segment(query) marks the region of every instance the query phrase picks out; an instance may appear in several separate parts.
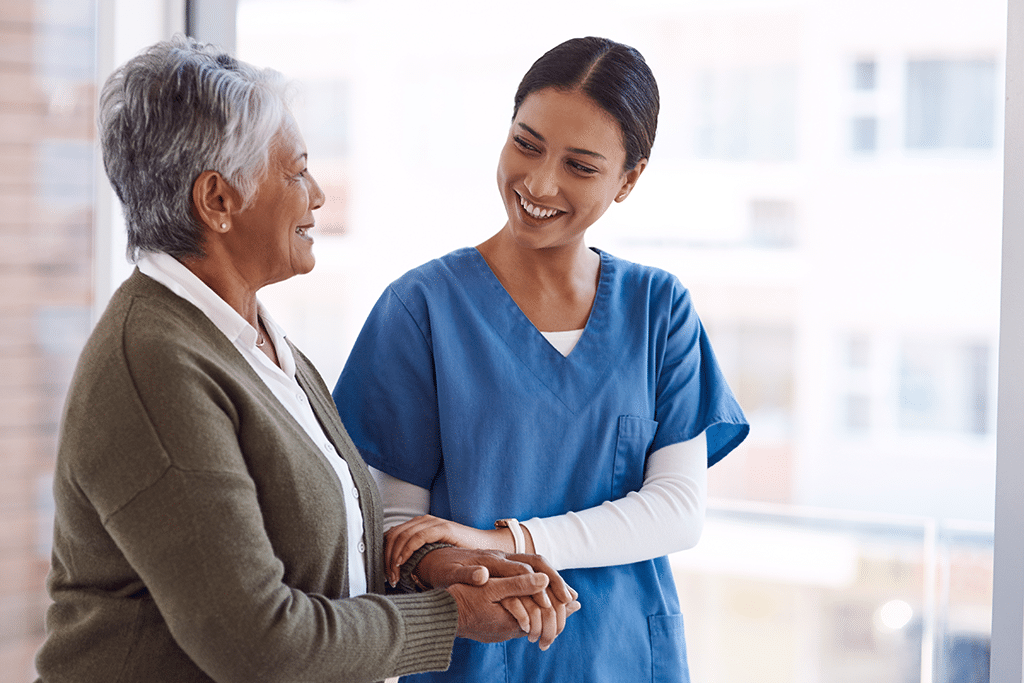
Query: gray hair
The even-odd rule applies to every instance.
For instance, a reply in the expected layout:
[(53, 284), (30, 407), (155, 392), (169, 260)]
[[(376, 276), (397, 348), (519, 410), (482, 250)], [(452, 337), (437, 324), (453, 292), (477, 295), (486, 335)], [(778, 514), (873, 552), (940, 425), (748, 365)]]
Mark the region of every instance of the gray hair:
[(155, 44), (112, 72), (100, 92), (98, 122), (105, 170), (124, 209), (128, 236), (127, 255), (130, 262), (137, 261), (140, 251), (163, 252), (178, 258), (203, 257), (203, 226), (193, 213), (192, 188), (197, 177), (206, 170), (218, 171), (241, 196), (244, 208), (250, 205), (268, 165), (271, 141), (284, 121), (289, 86), (277, 71), (253, 67), (216, 48), (179, 35)]

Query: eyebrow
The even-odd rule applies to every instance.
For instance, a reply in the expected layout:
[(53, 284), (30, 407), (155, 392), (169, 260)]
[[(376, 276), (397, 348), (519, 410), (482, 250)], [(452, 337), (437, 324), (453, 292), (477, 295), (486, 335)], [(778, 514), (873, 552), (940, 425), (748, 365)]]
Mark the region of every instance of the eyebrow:
[[(607, 161), (606, 157), (599, 153), (581, 148), (577, 148), (569, 147), (567, 151), (597, 158)], [(547, 140), (540, 134), (522, 122), (517, 123), (517, 125), (524, 129), (543, 143)]]

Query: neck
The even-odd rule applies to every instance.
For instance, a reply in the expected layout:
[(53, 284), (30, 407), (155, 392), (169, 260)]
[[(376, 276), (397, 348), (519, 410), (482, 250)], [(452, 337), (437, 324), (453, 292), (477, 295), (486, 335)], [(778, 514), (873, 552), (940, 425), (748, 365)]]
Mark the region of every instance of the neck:
[(593, 289), (600, 267), (600, 256), (586, 246), (582, 238), (570, 244), (542, 249), (523, 248), (512, 239), (507, 230), (503, 230), (477, 247), (480, 252), (502, 282), (517, 281), (532, 288), (561, 291), (581, 289), (588, 290)]
[(192, 258), (181, 261), (184, 265), (236, 311), (260, 333), (256, 294), (258, 288), (251, 286), (237, 269), (230, 263), (211, 255), (201, 258)]
[(515, 302), (540, 331), (551, 331), (581, 329), (586, 323), (596, 294), (600, 272), (600, 256), (585, 246), (582, 239), (570, 245), (545, 249), (523, 249), (503, 231), (476, 247), (495, 275)]

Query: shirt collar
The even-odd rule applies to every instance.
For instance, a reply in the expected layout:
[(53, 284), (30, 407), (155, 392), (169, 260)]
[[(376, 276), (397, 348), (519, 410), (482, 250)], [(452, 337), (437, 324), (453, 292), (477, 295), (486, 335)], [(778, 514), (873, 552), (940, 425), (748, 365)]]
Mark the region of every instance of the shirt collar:
[[(243, 317), (203, 281), (175, 258), (165, 253), (153, 252), (143, 252), (137, 263), (140, 272), (165, 286), (177, 295), (199, 308), (229, 340), (245, 349), (256, 350), (257, 332)], [(283, 329), (273, 320), (261, 302), (257, 301), (257, 312), (274, 343), (282, 371), (289, 376), (294, 376), (295, 363)]]

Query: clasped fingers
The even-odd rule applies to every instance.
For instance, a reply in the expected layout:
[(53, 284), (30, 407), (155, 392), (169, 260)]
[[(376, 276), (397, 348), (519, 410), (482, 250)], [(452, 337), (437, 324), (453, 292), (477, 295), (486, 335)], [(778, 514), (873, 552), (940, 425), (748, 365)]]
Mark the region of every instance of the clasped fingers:
[(556, 570), (550, 566), (542, 556), (529, 554), (506, 555), (507, 560), (528, 565), (534, 572), (542, 573), (548, 577), (549, 581), (548, 593), (553, 601), (564, 605), (570, 604), (578, 599), (578, 593), (567, 584)]
[(567, 616), (578, 609), (578, 603), (573, 603), (576, 607), (570, 611), (569, 605), (557, 604), (551, 607), (542, 607), (537, 600), (539, 594), (534, 596), (512, 597), (500, 601), (502, 605), (517, 622), (531, 643), (537, 643), (541, 651), (546, 651), (565, 628)]

